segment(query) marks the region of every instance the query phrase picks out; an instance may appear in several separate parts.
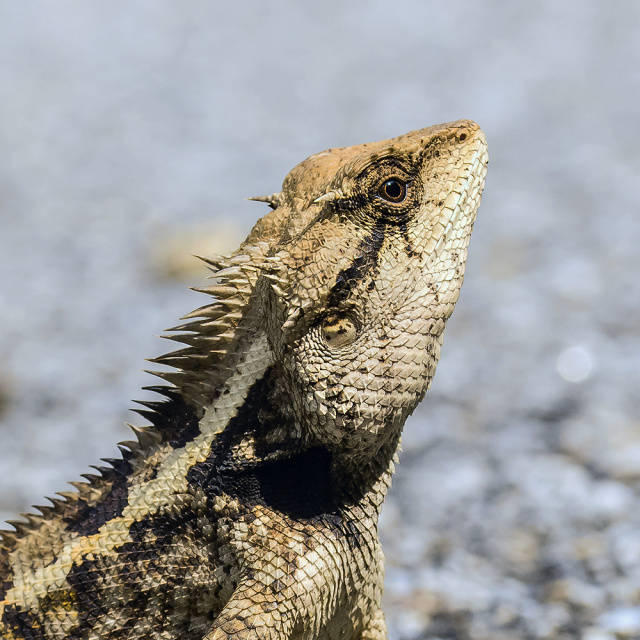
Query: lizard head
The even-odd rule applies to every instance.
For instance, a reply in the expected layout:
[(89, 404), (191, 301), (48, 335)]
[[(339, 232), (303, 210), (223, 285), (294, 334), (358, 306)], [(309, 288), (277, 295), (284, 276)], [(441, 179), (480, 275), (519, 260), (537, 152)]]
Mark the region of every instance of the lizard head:
[(438, 361), (444, 328), (460, 293), (470, 236), (484, 182), (487, 159), (486, 139), (478, 126), (471, 121), (459, 121), (407, 133), (400, 137), (376, 143), (329, 150), (313, 155), (293, 169), (284, 180), (282, 191), (268, 199), (274, 209), (253, 231), (271, 237), (282, 282), (265, 289), (265, 326), (278, 377), (282, 400), (294, 421), (308, 431), (314, 441), (343, 453), (374, 453), (389, 437), (399, 434), (404, 422), (426, 392)]
[(229, 257), (212, 262), (217, 284), (204, 290), (217, 299), (185, 317), (191, 321), (174, 329), (183, 333), (171, 338), (189, 346), (155, 360), (180, 370), (157, 374), (175, 384), (183, 397), (203, 415), (200, 429), (224, 429), (221, 405), (229, 416), (254, 400), (249, 388), (260, 381), (272, 398), (260, 401), (262, 412), (255, 411), (259, 422), (267, 405), (278, 408), (277, 424), (289, 425), (285, 433), (347, 456), (372, 456), (395, 437), (428, 388), (438, 361), (444, 328), (458, 298), (464, 272), (468, 244), (486, 174), (487, 150), (484, 135), (475, 123), (464, 120), (418, 130), (393, 139), (351, 147), (331, 149), (309, 157), (288, 174), (279, 193), (259, 198), (274, 209), (258, 221), (244, 243)]

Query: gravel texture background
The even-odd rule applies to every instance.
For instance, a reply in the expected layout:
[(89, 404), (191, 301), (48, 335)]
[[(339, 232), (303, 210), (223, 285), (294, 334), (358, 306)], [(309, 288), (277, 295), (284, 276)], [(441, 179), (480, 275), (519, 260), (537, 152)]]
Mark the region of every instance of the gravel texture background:
[[(265, 209), (242, 198), (277, 190), (285, 173), (305, 156), (330, 146), (354, 144), (461, 117), (477, 119), (488, 135), (491, 159), (486, 191), (473, 239), (463, 295), (450, 325), (433, 390), (405, 427), (404, 452), (381, 524), (388, 562), (386, 606), (392, 639), (582, 638), (592, 640), (640, 637), (640, 412), (638, 385), (640, 358), (640, 149), (640, 3), (636, 1), (447, 2), (268, 2), (233, 3), (118, 0), (109, 3), (9, 1), (0, 2), (0, 306), (2, 313), (0, 344), (0, 518), (10, 517), (75, 478), (99, 457), (113, 455), (115, 441), (127, 438), (127, 406), (152, 379), (141, 372), (144, 360), (169, 348), (155, 336), (202, 300), (174, 278), (174, 262), (191, 250), (194, 235), (212, 248), (231, 247)], [(193, 266), (188, 280), (195, 285), (203, 273)]]

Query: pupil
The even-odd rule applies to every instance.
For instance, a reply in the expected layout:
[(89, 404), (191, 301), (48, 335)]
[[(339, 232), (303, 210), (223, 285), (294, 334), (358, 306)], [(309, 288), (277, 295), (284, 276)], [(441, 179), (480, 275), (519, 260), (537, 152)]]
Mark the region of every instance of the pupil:
[(394, 180), (388, 181), (386, 186), (387, 190), (387, 194), (394, 199), (400, 197), (401, 193), (401, 187), (398, 182)]
[(381, 194), (384, 198), (390, 201), (397, 202), (402, 201), (406, 194), (406, 188), (403, 183), (396, 179), (389, 179), (382, 185)]

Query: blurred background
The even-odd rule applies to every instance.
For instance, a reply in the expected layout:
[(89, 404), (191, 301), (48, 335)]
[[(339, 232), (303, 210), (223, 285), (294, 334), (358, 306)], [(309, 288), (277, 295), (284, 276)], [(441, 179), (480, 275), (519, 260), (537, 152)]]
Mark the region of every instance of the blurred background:
[(637, 387), (640, 364), (640, 239), (639, 194), (640, 5), (637, 1), (443, 2), (424, 1), (299, 3), (292, 0), (240, 3), (152, 0), (3, 2), (0, 10), (0, 520), (61, 489), (130, 435), (123, 424), (141, 385), (155, 383), (143, 370), (144, 359), (172, 348), (155, 336), (204, 300), (185, 286), (199, 284), (206, 272), (189, 254), (231, 250), (266, 208), (243, 198), (278, 190), (285, 173), (305, 156), (328, 147), (355, 144), (462, 117), (477, 119), (487, 134), (491, 158), (486, 190), (473, 239), (462, 298), (448, 328), (442, 359), (430, 395), (405, 426), (404, 453), (380, 524), (387, 558), (386, 607), (392, 639), (584, 638), (594, 640), (640, 637), (640, 406)]

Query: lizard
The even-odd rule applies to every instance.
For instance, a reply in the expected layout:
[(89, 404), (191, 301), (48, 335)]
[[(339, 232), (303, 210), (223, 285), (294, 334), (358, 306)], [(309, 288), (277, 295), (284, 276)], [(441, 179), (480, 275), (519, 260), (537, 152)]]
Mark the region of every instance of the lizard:
[(3, 531), (0, 547), (0, 633), (5, 640), (113, 639), (132, 640), (382, 639), (387, 635), (381, 601), (385, 566), (377, 530), (378, 518), (397, 461), (403, 424), (427, 392), (439, 358), (444, 329), (460, 293), (471, 233), (484, 184), (488, 155), (484, 133), (473, 121), (461, 120), (414, 131), (380, 142), (330, 149), (311, 156), (289, 171), (279, 193), (253, 198), (270, 206), (237, 250), (219, 259), (204, 258), (213, 272), (206, 305), (188, 314), (168, 335), (182, 347), (156, 359), (162, 383), (149, 388), (161, 395), (137, 410), (151, 424), (133, 428), (137, 439), (120, 443), (121, 454), (75, 485)]

